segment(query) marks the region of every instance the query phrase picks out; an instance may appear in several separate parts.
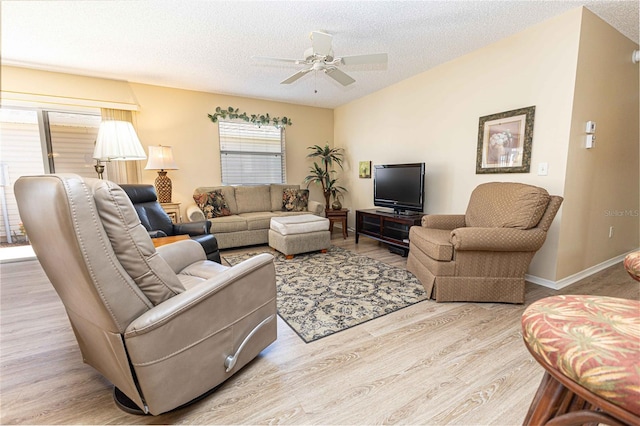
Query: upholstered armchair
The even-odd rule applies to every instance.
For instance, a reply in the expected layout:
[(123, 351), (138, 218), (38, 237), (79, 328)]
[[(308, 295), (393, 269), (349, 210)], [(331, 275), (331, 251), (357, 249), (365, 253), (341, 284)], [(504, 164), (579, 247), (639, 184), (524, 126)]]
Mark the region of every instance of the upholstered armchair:
[(273, 257), (269, 254), (261, 254), (230, 268), (207, 260), (202, 246), (193, 240), (185, 240), (155, 248), (127, 195), (118, 185), (104, 180), (86, 179), (70, 174), (57, 175), (25, 176), (17, 180), (15, 189), (20, 215), (38, 259), (64, 305), (85, 362), (92, 366), (115, 385), (114, 397), (121, 408), (157, 415), (181, 406), (208, 393), (237, 372), (276, 339), (276, 289)]
[(208, 260), (221, 262), (217, 240), (214, 235), (210, 234), (210, 229), (211, 223), (207, 220), (185, 223), (174, 224), (169, 216), (162, 208), (157, 199), (157, 195), (154, 186), (149, 184), (121, 184), (120, 186), (130, 198), (143, 226), (146, 228), (152, 238), (179, 235), (188, 235), (203, 246)]
[(428, 215), (423, 217), (421, 226), (415, 226), (410, 229), (410, 249), (406, 267), (421, 281), (428, 294), (438, 302), (457, 301), (524, 303), (525, 285), (524, 276), (536, 251), (542, 247), (548, 230), (562, 202), (562, 197), (549, 195), (544, 189), (526, 184), (495, 182), (480, 185), (473, 191), (465, 215)]

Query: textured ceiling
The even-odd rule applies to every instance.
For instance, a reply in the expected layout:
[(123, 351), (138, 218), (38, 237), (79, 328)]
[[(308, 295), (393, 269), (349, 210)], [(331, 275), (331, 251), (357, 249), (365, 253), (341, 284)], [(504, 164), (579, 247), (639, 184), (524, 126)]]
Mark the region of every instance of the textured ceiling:
[[(470, 52), (576, 7), (584, 5), (633, 41), (638, 42), (638, 1), (282, 1), (202, 1), (186, 0), (120, 1), (3, 1), (1, 5), (2, 62), (6, 64), (196, 90), (331, 108), (339, 106)], [(309, 32), (319, 30), (333, 35), (333, 50), (337, 56), (387, 52), (390, 58), (387, 65), (356, 65), (340, 68), (357, 80), (354, 84), (344, 87), (321, 73), (310, 72), (292, 85), (280, 85), (281, 81), (302, 67), (292, 64), (263, 62), (252, 59), (252, 55), (299, 59), (311, 44)]]

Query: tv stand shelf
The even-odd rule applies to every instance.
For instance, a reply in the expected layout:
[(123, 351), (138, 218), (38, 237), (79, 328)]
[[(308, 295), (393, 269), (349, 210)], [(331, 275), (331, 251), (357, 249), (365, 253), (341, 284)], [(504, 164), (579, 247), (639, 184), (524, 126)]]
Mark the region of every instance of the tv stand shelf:
[(360, 234), (385, 243), (389, 245), (390, 250), (406, 256), (409, 250), (409, 230), (411, 226), (420, 225), (424, 213), (400, 214), (373, 209), (356, 211), (356, 223), (355, 242), (358, 244)]

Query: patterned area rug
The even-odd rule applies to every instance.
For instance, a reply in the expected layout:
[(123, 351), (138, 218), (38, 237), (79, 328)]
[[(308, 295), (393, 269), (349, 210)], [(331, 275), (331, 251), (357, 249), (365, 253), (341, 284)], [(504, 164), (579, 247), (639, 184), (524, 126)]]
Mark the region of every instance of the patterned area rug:
[(274, 255), (275, 261), (277, 288), (277, 306), (279, 315), (304, 341), (308, 343), (425, 300), (427, 296), (421, 283), (410, 272), (340, 248), (332, 246), (325, 255), (318, 252), (299, 255), (290, 260), (286, 260), (284, 255), (267, 248), (241, 255), (222, 256), (231, 266), (260, 253), (268, 252)]

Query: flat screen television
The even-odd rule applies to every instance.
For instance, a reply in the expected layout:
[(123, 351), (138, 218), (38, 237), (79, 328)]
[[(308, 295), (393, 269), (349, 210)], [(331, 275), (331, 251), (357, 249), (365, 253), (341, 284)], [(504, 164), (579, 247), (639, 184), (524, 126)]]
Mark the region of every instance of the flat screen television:
[(416, 212), (422, 212), (424, 209), (424, 192), (425, 170), (425, 163), (413, 163), (409, 164), (400, 164), (378, 165), (374, 165), (374, 205), (380, 207), (392, 208), (396, 214)]

